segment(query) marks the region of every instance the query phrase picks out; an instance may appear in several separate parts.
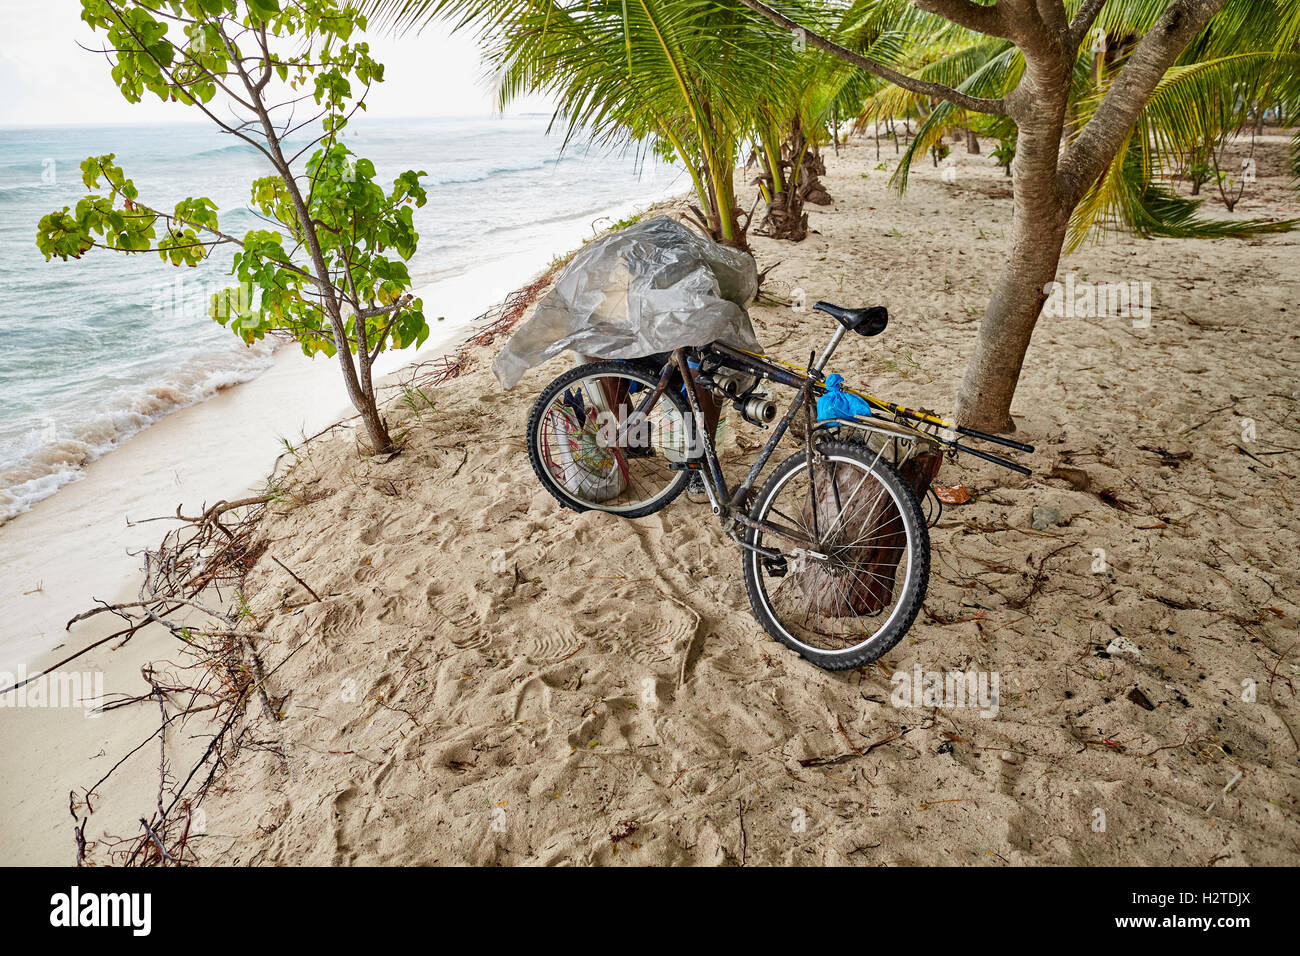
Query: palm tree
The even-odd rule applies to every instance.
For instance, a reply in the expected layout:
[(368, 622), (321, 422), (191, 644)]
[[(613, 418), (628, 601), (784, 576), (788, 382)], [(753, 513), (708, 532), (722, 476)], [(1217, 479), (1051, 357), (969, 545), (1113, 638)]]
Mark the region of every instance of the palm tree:
[(691, 177), (697, 202), (693, 208), (700, 225), (717, 241), (745, 249), (749, 219), (736, 200), (735, 176), (742, 150), (762, 103), (789, 100), (795, 52), (788, 44), (774, 44), (758, 17), (731, 0), (378, 0), (374, 4), (393, 24), (408, 27), (440, 18), (477, 33), (481, 51), (490, 67), (500, 107), (527, 93), (551, 95), (557, 106), (553, 124), (565, 128), (566, 143), (579, 134), (598, 146), (631, 145), (681, 162)]
[[(1128, 155), (1135, 142), (1147, 141), (1148, 101), (1177, 77), (1181, 58), (1205, 49), (1207, 25), (1224, 32), (1225, 55), (1250, 32), (1249, 20), (1262, 17), (1257, 0), (1110, 0), (965, 0), (911, 0), (915, 7), (936, 15), (988, 42), (984, 60), (969, 70), (954, 69), (949, 81), (928, 78), (857, 53), (816, 32), (807, 32), (809, 43), (883, 81), (938, 103), (933, 112), (959, 110), (1014, 122), (1016, 154), (1011, 166), (1014, 198), (1008, 253), (981, 322), (975, 346), (957, 393), (956, 418), (961, 424), (991, 432), (1014, 430), (1010, 409), (1028, 346), (1067, 242), (1078, 241), (1076, 209), (1115, 208), (1097, 198), (1124, 194), (1112, 184), (1132, 162)], [(1098, 33), (1117, 42), (1112, 53), (1087, 60), (1096, 78), (1094, 96), (1081, 98), (1081, 51), (1092, 51)], [(1298, 0), (1265, 0), (1284, 23), (1277, 29), (1283, 52), (1292, 49), (1297, 31), (1291, 18)], [(759, 0), (737, 0), (783, 30), (800, 29), (797, 12), (784, 13)], [(1159, 197), (1141, 190), (1148, 211)]]
[[(1180, 197), (1164, 183), (1207, 164), (1217, 170), (1224, 144), (1273, 108), (1286, 126), (1300, 121), (1300, 0), (1229, 0), (1203, 33), (1192, 42), (1156, 87), (1128, 140), (1080, 204), (1071, 227), (1070, 244), (1077, 247), (1089, 234), (1099, 234), (1112, 225), (1126, 226), (1146, 235), (1221, 237), (1243, 237), (1294, 228), (1298, 222), (1222, 221), (1196, 217), (1199, 201)], [(1124, 55), (1124, 38), (1151, 27), (1149, 6), (1126, 0), (1105, 11), (1099, 21), (1098, 83), (1080, 99), (1080, 120), (1085, 123), (1108, 88)], [(1225, 195), (1225, 206), (1236, 205)]]
[[(1185, 171), (1197, 170), (1193, 195), (1212, 174), (1225, 140), (1253, 118), (1275, 108), (1289, 126), (1300, 117), (1300, 0), (1230, 0), (1162, 78), (1115, 157), (1072, 212), (1067, 247), (1071, 249), (1114, 228), (1125, 228), (1146, 236), (1187, 237), (1246, 237), (1294, 228), (1294, 221), (1216, 220), (1195, 215), (1200, 202), (1178, 196), (1164, 182)], [(916, 76), (985, 97), (1005, 97), (1022, 80), (1024, 56), (1009, 40), (984, 36), (949, 23), (943, 33), (922, 32), (905, 54)], [(1111, 0), (1098, 15), (1092, 38), (1077, 50), (1067, 107), (1069, 138), (1077, 135), (1093, 117), (1140, 37), (1150, 30), (1164, 5), (1146, 0)], [(1005, 117), (979, 118), (957, 106), (892, 85), (880, 89), (864, 103), (860, 124), (915, 110), (928, 112), (891, 182), (900, 190), (906, 187), (910, 165), (955, 129), (976, 126), (1004, 141), (1015, 139), (1015, 124)]]
[[(836, 138), (840, 117), (853, 117), (875, 84), (858, 70), (838, 60), (817, 55), (796, 37), (792, 46), (800, 55), (780, 63), (773, 57), (773, 72), (782, 66), (792, 72), (784, 86), (786, 98), (761, 101), (753, 122), (754, 155), (762, 171), (757, 181), (767, 209), (758, 231), (771, 237), (799, 241), (808, 233), (804, 203), (829, 204), (832, 200), (817, 178), (826, 171), (820, 148)], [(893, 60), (904, 49), (906, 38), (890, 15), (897, 3), (882, 4), (877, 0), (859, 0), (843, 10), (817, 11), (810, 7), (807, 18), (846, 47), (881, 60)], [(771, 42), (789, 44), (785, 37)]]

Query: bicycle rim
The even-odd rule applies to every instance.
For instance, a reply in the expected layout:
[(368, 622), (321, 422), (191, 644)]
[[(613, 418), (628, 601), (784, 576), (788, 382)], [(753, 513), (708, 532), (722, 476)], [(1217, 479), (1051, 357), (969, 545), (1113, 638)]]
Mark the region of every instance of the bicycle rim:
[(675, 403), (663, 395), (644, 421), (633, 414), (636, 406), (655, 385), (644, 376), (627, 371), (603, 371), (576, 378), (559, 386), (539, 414), (533, 437), (538, 459), (556, 491), (582, 508), (618, 513), (640, 511), (674, 495), (685, 480), (684, 472), (673, 465), (685, 465), (691, 445), (687, 414)]
[(797, 466), (778, 472), (765, 490), (753, 516), (783, 527), (794, 534), (781, 535), (757, 531), (750, 538), (758, 547), (781, 552), (781, 558), (771, 559), (751, 551), (746, 554), (754, 584), (756, 609), (775, 637), (800, 652), (814, 658), (857, 657), (865, 647), (891, 639), (913, 604), (915, 551), (923, 545), (902, 482), (885, 480), (883, 468), (846, 453), (831, 453), (815, 466), (811, 479), (802, 455)]

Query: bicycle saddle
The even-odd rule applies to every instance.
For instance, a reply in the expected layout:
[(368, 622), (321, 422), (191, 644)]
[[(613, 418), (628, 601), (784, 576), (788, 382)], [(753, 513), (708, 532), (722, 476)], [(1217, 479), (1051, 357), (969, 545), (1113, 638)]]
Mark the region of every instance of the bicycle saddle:
[(839, 306), (823, 301), (819, 301), (812, 307), (830, 315), (840, 322), (846, 329), (865, 336), (879, 335), (886, 328), (888, 321), (887, 309), (883, 306), (878, 306), (854, 309)]

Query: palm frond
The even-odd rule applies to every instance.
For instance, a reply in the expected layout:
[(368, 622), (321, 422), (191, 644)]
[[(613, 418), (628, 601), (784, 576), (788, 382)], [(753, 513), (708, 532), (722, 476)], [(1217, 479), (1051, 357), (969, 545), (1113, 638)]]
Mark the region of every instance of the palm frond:
[(1198, 216), (1203, 200), (1179, 196), (1153, 179), (1145, 152), (1136, 143), (1142, 132), (1136, 131), (1121, 153), (1122, 159), (1110, 167), (1079, 203), (1071, 220), (1067, 240), (1068, 250), (1076, 249), (1089, 239), (1098, 240), (1112, 229), (1123, 228), (1146, 237), (1187, 238), (1248, 238), (1264, 234), (1287, 232), (1300, 225), (1300, 219), (1274, 220), (1223, 220)]

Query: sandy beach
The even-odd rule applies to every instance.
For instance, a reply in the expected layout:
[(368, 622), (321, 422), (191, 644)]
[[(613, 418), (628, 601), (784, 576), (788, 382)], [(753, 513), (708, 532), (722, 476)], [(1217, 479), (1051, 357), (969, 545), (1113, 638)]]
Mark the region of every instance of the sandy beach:
[[(137, 596), (143, 550), (156, 547), (166, 526), (151, 520), (174, 513), (179, 505), (188, 514), (221, 500), (238, 498), (264, 490), (286, 447), (351, 416), (335, 364), (323, 357), (310, 361), (291, 346), (280, 349), (271, 368), (251, 382), (223, 390), (213, 398), (166, 416), (108, 455), (85, 465), (85, 476), (0, 527), (0, 573), (6, 581), (0, 627), (0, 674), (35, 674), (117, 630), (104, 617), (64, 630), (71, 617), (96, 605), (133, 600)], [(147, 725), (120, 712), (87, 721), (83, 708), (30, 708), (0, 706), (0, 769), (13, 795), (0, 826), (1, 856), (13, 862), (65, 863), (66, 804), (52, 815), (44, 796), (24, 785), (24, 772), (59, 781), (49, 793), (87, 785), (85, 771), (127, 739), (135, 747), (137, 730)], [(383, 382), (397, 383), (411, 363), (427, 361), (455, 348), (467, 333), (472, 319), (552, 260), (554, 247), (525, 244), (492, 262), (420, 289), (432, 306), (430, 339), (417, 351), (388, 353), (375, 367)], [(141, 667), (174, 651), (177, 642), (166, 634), (145, 631), (119, 652), (113, 643), (79, 658), (72, 673), (89, 681), (101, 674), (106, 696), (137, 692)], [(639, 211), (645, 203), (623, 203), (600, 214), (552, 224), (549, 233), (557, 249), (576, 245), (610, 222)], [(128, 793), (145, 794), (157, 782), (139, 778)], [(123, 821), (128, 828), (135, 822), (129, 811)]]
[[(409, 430), (403, 452), (384, 464), (361, 456), (349, 429), (335, 430), (281, 463), (282, 496), (256, 530), (282, 565), (259, 563), (245, 593), (280, 720), (249, 709), (246, 745), (216, 779), (195, 853), (203, 864), (1026, 864), (1247, 865), (1300, 863), (1296, 628), (1300, 621), (1299, 336), (1300, 235), (1249, 240), (1146, 240), (1119, 234), (1067, 256), (1059, 277), (1066, 285), (1135, 283), (1149, 294), (1150, 316), (1058, 314), (1041, 319), (1013, 407), (1020, 439), (1035, 444), (1029, 479), (966, 459), (944, 463), (940, 484), (966, 484), (974, 500), (947, 508), (931, 534), (934, 572), (923, 612), (904, 641), (870, 668), (825, 673), (768, 638), (749, 612), (736, 549), (685, 496), (660, 514), (632, 521), (560, 509), (531, 472), (521, 437), (534, 396), (572, 360), (555, 359), (503, 392), (488, 368), (498, 342), (472, 351), (466, 374), (428, 392), (432, 407), (389, 406), (390, 421)], [(879, 339), (846, 341), (833, 366), (850, 381), (911, 406), (950, 410), (1010, 223), (1010, 183), (989, 158), (954, 150), (951, 172), (919, 164), (904, 197), (888, 189), (894, 150), (860, 137), (827, 158), (830, 207), (810, 207), (812, 234), (800, 244), (752, 239), (768, 300), (751, 310), (758, 337), (771, 354), (795, 361), (826, 341), (832, 320), (779, 303), (796, 298), (890, 307), (890, 327)], [(12, 863), (70, 864), (75, 855), (68, 791), (87, 787), (158, 725), (157, 706), (147, 701), (91, 720), (70, 710), (0, 709), (0, 844)], [(108, 457), (77, 483), (0, 530), (6, 578), (45, 616), (64, 619), (110, 591), (97, 575), (106, 543), (79, 549), (22, 535), (43, 508), (118, 510)], [(969, 708), (894, 706), (894, 675), (919, 670), (996, 672), (1002, 689), (996, 715)], [(97, 797), (86, 835), (129, 834), (157, 790), (157, 746), (133, 754)], [(109, 693), (143, 694), (140, 667), (159, 658), (183, 663), (184, 648), (160, 631), (77, 664), (105, 672)], [(1257, 181), (1235, 215), (1276, 219), (1299, 214), (1283, 163), (1285, 135), (1265, 138)], [(211, 501), (259, 483), (266, 471), (230, 476), (194, 459), (172, 494), (169, 463), (148, 501)], [(739, 424), (726, 441), (724, 468), (742, 473), (766, 434)], [(240, 411), (242, 386), (174, 417), (176, 429)], [(142, 454), (175, 439), (168, 419), (130, 441)], [(103, 634), (103, 621), (74, 626), (63, 654)], [(205, 729), (195, 717), (175, 742), (177, 766)], [(130, 547), (157, 541), (161, 526), (134, 526)], [(330, 422), (342, 395), (308, 405)]]
[[(0, 626), (0, 672), (24, 665), (62, 643), (66, 620), (92, 598), (114, 601), (136, 590), (139, 561), (128, 554), (157, 544), (158, 525), (130, 523), (172, 513), (180, 503), (188, 510), (262, 487), (287, 441), (294, 444), (352, 413), (341, 389), (337, 365), (322, 356), (312, 361), (291, 345), (280, 347), (271, 368), (250, 383), (222, 390), (214, 398), (169, 414), (111, 453), (85, 466), (85, 476), (38, 505), (38, 509), (0, 524), (0, 574), (7, 583), (4, 595), (5, 620)], [(548, 245), (525, 245), (465, 273), (430, 284), (418, 291), (430, 302), (431, 335), (419, 350), (386, 353), (376, 365), (376, 375), (394, 377), (404, 366), (446, 353), (464, 335), (467, 323), (550, 262), (557, 248), (568, 248), (593, 235), (593, 230), (644, 207), (646, 203), (623, 203), (593, 217), (581, 217), (551, 225)]]

